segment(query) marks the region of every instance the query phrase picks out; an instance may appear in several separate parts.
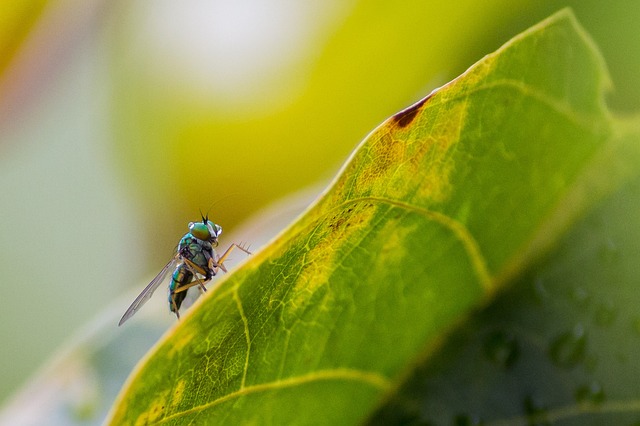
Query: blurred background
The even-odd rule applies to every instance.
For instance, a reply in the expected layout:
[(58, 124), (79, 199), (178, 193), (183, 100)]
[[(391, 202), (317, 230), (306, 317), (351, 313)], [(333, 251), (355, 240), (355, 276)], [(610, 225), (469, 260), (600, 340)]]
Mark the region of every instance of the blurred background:
[[(481, 4), (466, 0), (450, 3), (415, 1), (401, 2), (350, 0), (298, 1), (290, 0), (186, 1), (23, 0), (0, 2), (0, 270), (2, 278), (0, 376), (0, 402), (4, 401), (77, 330), (110, 304), (123, 312), (130, 301), (122, 293), (134, 295), (166, 263), (189, 221), (199, 219), (200, 209), (225, 228), (225, 235), (273, 201), (318, 182), (328, 182), (353, 149), (378, 123), (457, 75), (521, 31), (563, 7), (570, 6), (604, 53), (615, 86), (607, 101), (614, 110), (625, 114), (640, 109), (640, 38), (640, 2), (490, 0)], [(149, 302), (164, 307), (164, 295)], [(251, 233), (241, 239), (252, 241)]]

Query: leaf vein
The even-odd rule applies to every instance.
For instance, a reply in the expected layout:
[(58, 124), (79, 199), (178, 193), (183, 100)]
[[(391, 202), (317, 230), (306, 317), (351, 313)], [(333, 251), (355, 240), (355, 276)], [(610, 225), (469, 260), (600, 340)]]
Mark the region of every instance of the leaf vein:
[(240, 297), (238, 291), (238, 286), (236, 285), (233, 289), (233, 299), (235, 300), (239, 314), (243, 322), (244, 326), (244, 332), (246, 340), (247, 346), (247, 350), (245, 359), (245, 363), (240, 387), (242, 390), (245, 386), (245, 383), (249, 364), (249, 360), (251, 347), (251, 341), (248, 320), (245, 314)]
[[(581, 113), (572, 105), (566, 100), (558, 99), (543, 92), (535, 87), (518, 80), (510, 79), (499, 79), (479, 86), (465, 92), (463, 96), (465, 99), (470, 94), (501, 87), (511, 88), (516, 90), (525, 96), (547, 105), (559, 114), (564, 116), (576, 124), (582, 127), (590, 130), (597, 129), (601, 118), (600, 114), (591, 114)], [(449, 101), (456, 98), (446, 99)], [(462, 96), (455, 96), (457, 98)]]
[(352, 203), (367, 201), (372, 201), (392, 205), (416, 212), (438, 223), (451, 231), (454, 235), (462, 244), (469, 257), (473, 268), (482, 286), (488, 294), (492, 294), (495, 289), (495, 281), (487, 268), (487, 263), (478, 243), (466, 227), (460, 222), (442, 213), (397, 200), (389, 199), (384, 197), (369, 196), (356, 198), (343, 202), (341, 206)]
[(204, 404), (168, 416), (160, 420), (157, 424), (162, 424), (189, 414), (193, 414), (213, 407), (236, 398), (244, 396), (272, 390), (283, 389), (321, 381), (354, 381), (363, 383), (375, 388), (383, 392), (389, 391), (392, 387), (390, 379), (378, 373), (369, 371), (345, 368), (337, 368), (328, 370), (321, 370), (298, 376), (291, 377), (271, 382), (247, 386), (243, 387), (236, 391)]

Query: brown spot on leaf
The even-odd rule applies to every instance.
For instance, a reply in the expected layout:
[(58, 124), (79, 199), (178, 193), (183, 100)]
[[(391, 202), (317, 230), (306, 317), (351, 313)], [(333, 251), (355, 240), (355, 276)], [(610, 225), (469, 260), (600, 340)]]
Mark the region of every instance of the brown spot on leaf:
[(400, 112), (393, 116), (393, 120), (402, 128), (408, 126), (415, 118), (418, 113), (422, 107), (431, 97), (434, 94), (432, 93), (427, 96), (413, 105)]

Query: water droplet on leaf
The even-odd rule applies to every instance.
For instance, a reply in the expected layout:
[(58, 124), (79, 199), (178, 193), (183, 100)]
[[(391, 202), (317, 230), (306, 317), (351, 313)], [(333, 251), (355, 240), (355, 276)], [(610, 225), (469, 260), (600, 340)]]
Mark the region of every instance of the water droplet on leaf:
[(504, 368), (510, 368), (518, 360), (520, 353), (518, 342), (513, 335), (501, 331), (497, 331), (488, 335), (485, 340), (484, 345), (485, 353), (488, 357), (490, 361)]
[(583, 403), (592, 403), (596, 404), (601, 403), (605, 400), (605, 395), (601, 385), (595, 381), (587, 385), (580, 386), (576, 389), (575, 394), (576, 401)]
[(458, 426), (477, 426), (483, 424), (481, 423), (483, 422), (478, 419), (472, 418), (468, 415), (464, 414), (459, 414), (454, 417), (453, 421), (453, 425)]
[(590, 297), (589, 292), (588, 294), (587, 290), (582, 287), (575, 287), (573, 290), (572, 295), (572, 299), (578, 304), (583, 306), (588, 304)]
[(572, 330), (561, 334), (552, 341), (549, 348), (549, 354), (553, 362), (558, 366), (566, 368), (571, 368), (584, 361), (586, 349), (586, 335), (582, 326), (578, 325)]
[(618, 248), (614, 241), (608, 238), (600, 248), (598, 253), (600, 260), (608, 264), (612, 263), (618, 259), (620, 255)]
[(612, 325), (615, 320), (617, 313), (615, 309), (615, 305), (610, 300), (601, 304), (597, 309), (595, 315), (595, 319), (596, 323), (600, 326), (605, 327)]
[(535, 300), (541, 305), (545, 300), (549, 298), (549, 293), (545, 286), (544, 280), (540, 277), (536, 277), (533, 281), (532, 285), (533, 287), (533, 292)]
[(535, 399), (531, 396), (526, 396), (523, 402), (524, 411), (528, 419), (528, 425), (547, 425), (549, 424), (547, 416), (548, 411), (539, 401)]

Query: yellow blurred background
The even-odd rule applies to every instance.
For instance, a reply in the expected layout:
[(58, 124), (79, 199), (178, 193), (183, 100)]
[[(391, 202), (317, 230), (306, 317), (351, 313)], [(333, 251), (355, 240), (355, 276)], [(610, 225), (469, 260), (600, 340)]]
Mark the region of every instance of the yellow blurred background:
[(421, 98), (524, 29), (564, 6), (570, 6), (605, 54), (617, 90), (610, 95), (610, 106), (621, 112), (637, 111), (640, 101), (640, 31), (640, 2), (553, 1), (429, 2), (246, 0), (231, 2), (213, 0), (108, 2), (100, 0), (24, 0), (0, 4), (0, 273), (2, 277), (0, 400), (6, 399), (69, 336), (111, 302), (163, 267), (190, 220), (198, 219), (201, 209), (227, 231), (277, 198), (323, 180), (329, 180), (359, 141), (385, 118)]

